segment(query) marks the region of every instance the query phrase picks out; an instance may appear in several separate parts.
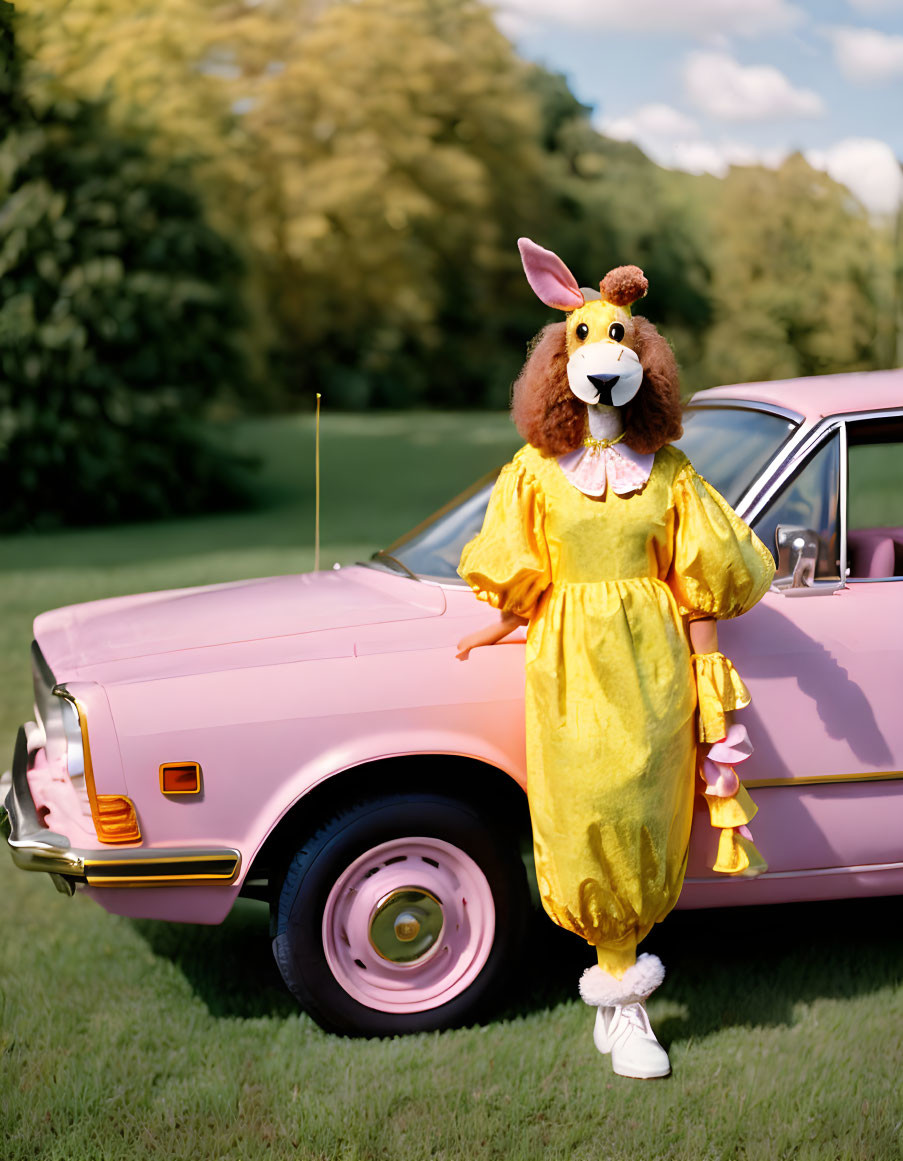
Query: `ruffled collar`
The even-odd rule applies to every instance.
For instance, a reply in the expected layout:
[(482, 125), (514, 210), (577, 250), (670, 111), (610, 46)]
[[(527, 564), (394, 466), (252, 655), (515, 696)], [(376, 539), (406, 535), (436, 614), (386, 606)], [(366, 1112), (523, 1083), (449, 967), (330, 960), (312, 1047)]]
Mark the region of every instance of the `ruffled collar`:
[(653, 466), (654, 454), (640, 454), (622, 442), (604, 449), (582, 447), (557, 457), (558, 464), (568, 481), (586, 495), (592, 497), (603, 497), (609, 486), (618, 496), (641, 491), (648, 481)]

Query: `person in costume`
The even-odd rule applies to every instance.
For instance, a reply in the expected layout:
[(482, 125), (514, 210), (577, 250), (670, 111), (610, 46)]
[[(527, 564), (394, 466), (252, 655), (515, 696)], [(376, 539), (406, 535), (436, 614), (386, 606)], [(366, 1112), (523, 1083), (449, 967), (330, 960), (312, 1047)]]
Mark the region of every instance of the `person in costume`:
[(512, 418), (527, 443), (502, 470), (490, 498), (482, 530), (463, 550), (459, 572), (479, 598), (501, 612), (499, 620), (459, 642), (460, 655), (495, 642), (526, 622), (526, 743), (528, 790), (539, 895), (549, 916), (596, 947), (598, 961), (579, 981), (583, 999), (597, 1009), (593, 1040), (621, 1075), (649, 1078), (670, 1073), (669, 1059), (650, 1028), (644, 1002), (665, 976), (658, 957), (637, 954), (637, 945), (677, 903), (686, 866), (697, 771), (702, 775), (713, 824), (721, 829), (716, 871), (752, 875), (765, 867), (746, 827), (756, 810), (732, 768), (752, 751), (744, 728), (731, 722), (731, 712), (749, 703), (749, 695), (729, 660), (718, 651), (716, 620), (741, 615), (759, 601), (775, 574), (772, 555), (671, 442), (682, 434), (678, 370), (669, 345), (646, 319), (632, 315), (630, 306), (647, 292), (647, 280), (635, 265), (607, 273), (598, 292), (580, 287), (560, 258), (525, 238), (518, 242), (527, 279), (541, 301), (568, 314), (538, 335), (513, 390)]

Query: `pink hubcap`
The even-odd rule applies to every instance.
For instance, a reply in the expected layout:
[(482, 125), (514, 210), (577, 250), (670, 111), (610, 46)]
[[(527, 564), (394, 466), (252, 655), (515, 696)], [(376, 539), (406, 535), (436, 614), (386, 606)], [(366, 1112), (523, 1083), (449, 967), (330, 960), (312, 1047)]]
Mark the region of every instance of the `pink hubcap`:
[(465, 990), (481, 972), (491, 951), (495, 928), (495, 910), (489, 883), (477, 863), (459, 848), (436, 838), (411, 837), (380, 844), (353, 862), (338, 879), (325, 902), (322, 931), (325, 954), (332, 973), (344, 990), (360, 1003), (379, 1012), (422, 1012), (444, 1004)]

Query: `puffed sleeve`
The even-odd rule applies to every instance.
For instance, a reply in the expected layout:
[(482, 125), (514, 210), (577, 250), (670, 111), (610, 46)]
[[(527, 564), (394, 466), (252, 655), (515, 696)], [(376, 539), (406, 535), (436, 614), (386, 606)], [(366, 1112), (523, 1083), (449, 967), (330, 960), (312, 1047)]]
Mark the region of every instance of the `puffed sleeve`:
[(769, 588), (775, 571), (772, 555), (747, 525), (740, 519), (723, 498), (687, 463), (677, 476), (673, 488), (676, 519), (673, 558), (668, 580), (682, 614), (694, 617), (733, 618), (749, 610)]
[(544, 497), (535, 480), (515, 461), (503, 467), (491, 494), (481, 532), (464, 547), (458, 571), (480, 599), (503, 612), (511, 612), (529, 620), (541, 595), (551, 581), (549, 556), (544, 533)]

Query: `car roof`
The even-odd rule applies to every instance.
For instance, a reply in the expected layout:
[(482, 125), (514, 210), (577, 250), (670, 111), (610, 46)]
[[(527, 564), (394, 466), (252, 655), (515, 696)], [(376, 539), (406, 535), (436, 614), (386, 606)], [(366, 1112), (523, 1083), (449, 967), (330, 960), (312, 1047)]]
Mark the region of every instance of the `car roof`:
[(795, 412), (811, 423), (827, 416), (852, 412), (903, 408), (903, 368), (883, 371), (858, 372), (724, 386), (697, 392), (690, 402), (697, 404), (723, 399), (761, 402)]

